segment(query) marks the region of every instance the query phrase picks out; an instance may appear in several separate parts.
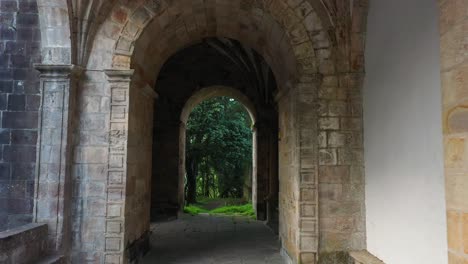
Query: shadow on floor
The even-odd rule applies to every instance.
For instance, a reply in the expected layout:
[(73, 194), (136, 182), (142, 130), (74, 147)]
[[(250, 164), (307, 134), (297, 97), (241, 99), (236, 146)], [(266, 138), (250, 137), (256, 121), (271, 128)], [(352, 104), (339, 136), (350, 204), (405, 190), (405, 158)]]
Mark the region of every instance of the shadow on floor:
[(151, 250), (143, 259), (141, 263), (146, 264), (264, 264), (280, 264), (284, 263), (279, 253), (280, 247), (277, 236), (266, 226), (262, 222), (240, 217), (202, 215), (194, 216), (184, 215), (179, 219), (174, 221), (152, 224)]

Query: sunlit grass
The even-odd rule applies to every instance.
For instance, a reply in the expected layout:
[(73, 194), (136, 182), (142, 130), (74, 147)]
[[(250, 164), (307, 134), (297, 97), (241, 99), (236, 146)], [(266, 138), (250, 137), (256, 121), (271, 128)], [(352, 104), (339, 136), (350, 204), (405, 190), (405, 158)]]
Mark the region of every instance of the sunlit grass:
[(230, 206), (226, 206), (214, 209), (209, 212), (211, 214), (229, 215), (232, 216), (244, 216), (252, 218), (255, 218), (255, 213), (252, 204), (244, 204), (246, 205)]
[(239, 216), (243, 216), (255, 219), (255, 213), (252, 204), (236, 205), (228, 205), (217, 208), (210, 210), (203, 208), (203, 203), (196, 205), (189, 205), (184, 208), (184, 212), (191, 215), (197, 215), (202, 213), (206, 213), (214, 215)]
[(189, 205), (184, 207), (184, 213), (186, 213), (195, 216), (193, 215), (197, 215), (201, 213), (206, 213), (209, 211), (205, 209), (195, 205)]

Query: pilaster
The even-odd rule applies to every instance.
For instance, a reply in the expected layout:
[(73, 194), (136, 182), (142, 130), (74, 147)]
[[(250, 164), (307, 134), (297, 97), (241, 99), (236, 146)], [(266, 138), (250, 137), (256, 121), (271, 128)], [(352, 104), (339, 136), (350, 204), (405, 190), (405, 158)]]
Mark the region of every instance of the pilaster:
[(316, 264), (319, 247), (319, 203), (318, 190), (319, 186), (318, 177), (319, 152), (318, 143), (318, 113), (317, 109), (318, 95), (318, 89), (322, 80), (320, 75), (314, 75), (309, 82), (299, 83), (296, 88), (293, 104), (296, 104), (295, 112), (297, 145), (298, 165), (298, 173), (299, 177), (298, 182), (298, 197), (299, 208), (298, 239), (299, 259), (298, 263)]
[(35, 222), (48, 224), (49, 243), (48, 247), (50, 251), (66, 254), (70, 247), (71, 239), (71, 200), (72, 184), (70, 171), (72, 162), (72, 137), (75, 125), (74, 120), (76, 96), (76, 88), (82, 68), (72, 65), (55, 65), (37, 64), (33, 66), (40, 72), (40, 84), (42, 96), (39, 133), (37, 162), (38, 166), (35, 183), (35, 204), (34, 212)]
[(111, 97), (110, 102), (110, 123), (108, 165), (106, 189), (106, 218), (104, 242), (104, 263), (124, 263), (125, 241), (125, 197), (127, 174), (127, 158), (128, 136), (130, 82), (134, 72), (133, 70), (106, 70)]

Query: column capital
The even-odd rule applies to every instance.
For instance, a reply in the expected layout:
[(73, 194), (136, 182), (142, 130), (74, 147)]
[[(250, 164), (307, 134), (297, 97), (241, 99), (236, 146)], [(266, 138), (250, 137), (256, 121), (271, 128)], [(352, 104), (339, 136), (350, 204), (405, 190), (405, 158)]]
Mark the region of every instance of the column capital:
[(103, 72), (107, 75), (109, 83), (110, 82), (130, 82), (134, 74), (134, 70), (132, 69), (108, 69)]
[(38, 63), (33, 65), (33, 66), (36, 70), (40, 72), (40, 77), (43, 78), (65, 78), (76, 77), (80, 76), (83, 71), (83, 68), (79, 66), (71, 64), (40, 64)]

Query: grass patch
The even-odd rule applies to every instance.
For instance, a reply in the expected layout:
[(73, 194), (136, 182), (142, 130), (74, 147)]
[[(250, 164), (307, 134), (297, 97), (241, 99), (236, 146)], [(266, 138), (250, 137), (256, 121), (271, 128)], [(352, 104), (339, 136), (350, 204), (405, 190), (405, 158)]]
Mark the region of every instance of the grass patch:
[[(226, 198), (222, 199), (210, 198), (197, 198), (197, 203), (195, 204), (185, 206), (184, 212), (193, 216), (203, 213), (206, 213), (214, 215), (239, 216), (243, 216), (248, 217), (254, 219), (256, 218), (253, 206), (251, 203), (243, 204), (246, 202), (243, 202), (238, 199), (234, 199)], [(213, 209), (213, 202), (217, 207)]]
[(244, 204), (246, 205), (230, 206), (226, 206), (214, 209), (209, 212), (211, 214), (229, 215), (236, 216), (244, 216), (255, 219), (255, 213), (252, 205), (250, 204)]
[(243, 216), (255, 219), (255, 213), (252, 205), (250, 204), (244, 204), (246, 205), (230, 206), (225, 206), (214, 209), (210, 211), (196, 205), (190, 205), (185, 207), (184, 209), (184, 213), (189, 214), (193, 216), (203, 213), (206, 213), (216, 215), (239, 216)]
[(186, 213), (195, 216), (193, 215), (197, 215), (201, 213), (207, 213), (209, 212), (205, 209), (195, 205), (189, 205), (184, 207), (184, 213)]

